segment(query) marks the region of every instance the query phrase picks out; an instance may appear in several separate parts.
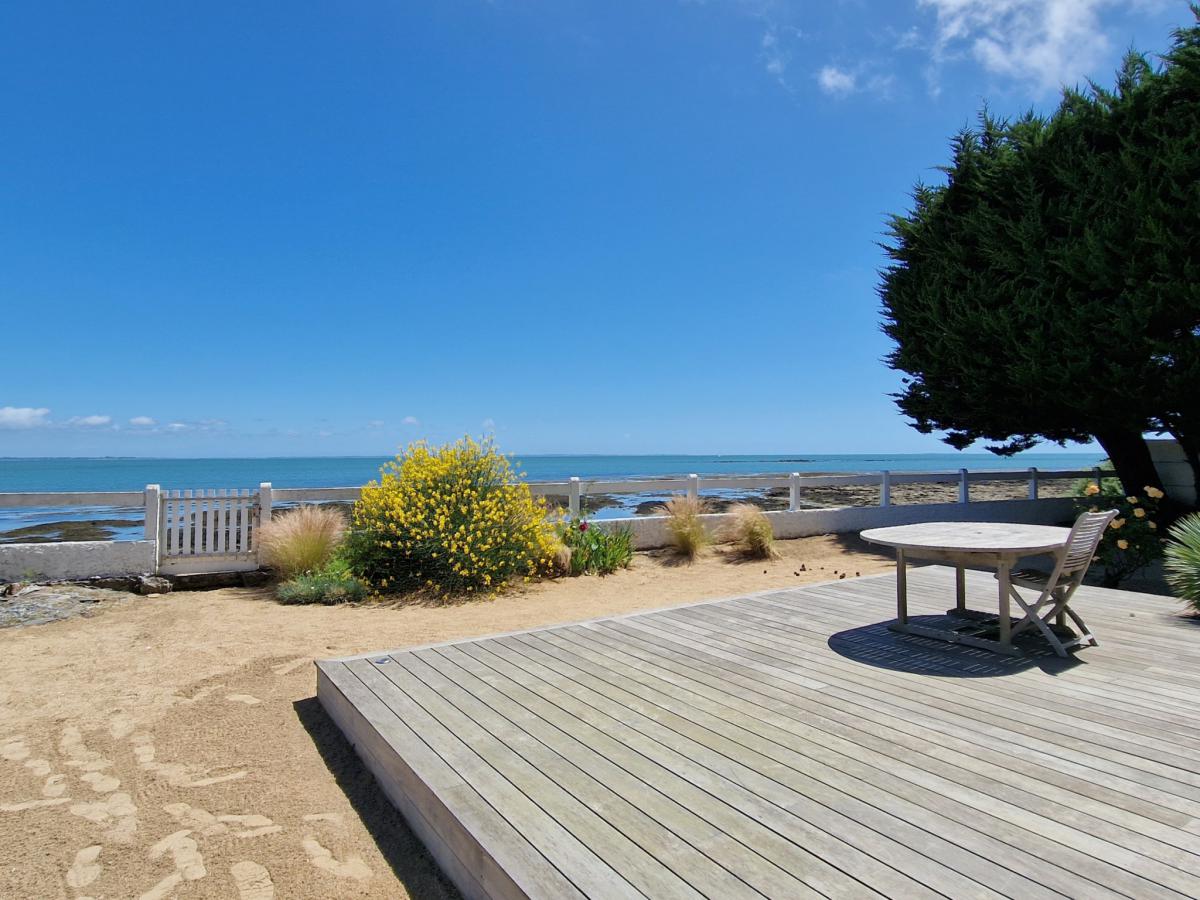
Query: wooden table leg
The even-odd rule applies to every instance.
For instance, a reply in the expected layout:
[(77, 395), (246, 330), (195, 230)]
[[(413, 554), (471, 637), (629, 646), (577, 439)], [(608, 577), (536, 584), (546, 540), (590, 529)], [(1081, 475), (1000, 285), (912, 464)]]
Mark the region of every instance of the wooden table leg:
[(956, 610), (960, 613), (966, 612), (965, 573), (964, 566), (960, 565), (956, 567)]
[(905, 551), (898, 548), (896, 552), (897, 570), (897, 623), (903, 625), (908, 623), (907, 603), (906, 564)]
[(999, 598), (999, 642), (1006, 647), (1011, 646), (1010, 588), (1010, 575), (1011, 563), (1004, 561), (999, 563), (997, 571)]

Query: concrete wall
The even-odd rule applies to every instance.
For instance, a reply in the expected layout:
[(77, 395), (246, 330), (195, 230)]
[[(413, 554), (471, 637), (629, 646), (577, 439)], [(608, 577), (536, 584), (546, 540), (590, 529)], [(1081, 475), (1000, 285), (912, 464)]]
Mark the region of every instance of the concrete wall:
[[(820, 534), (856, 532), (869, 528), (936, 521), (1015, 522), (1030, 524), (1066, 524), (1075, 518), (1075, 501), (1069, 498), (1035, 500), (986, 501), (982, 502), (856, 507), (791, 511), (766, 512), (777, 538), (793, 538)], [(607, 520), (592, 520), (592, 524), (601, 527), (627, 527), (632, 529), (636, 549), (649, 549), (666, 546), (669, 542), (665, 519), (639, 517)], [(715, 534), (729, 517), (721, 513), (702, 516), (708, 531)]]
[(0, 581), (16, 581), (31, 577), (41, 580), (81, 579), (90, 577), (152, 573), (155, 569), (155, 541), (90, 541), (54, 543), (0, 544)]
[(1196, 496), (1193, 472), (1182, 450), (1174, 439), (1153, 439), (1147, 441), (1155, 467), (1163, 483), (1165, 491), (1171, 498), (1189, 506), (1196, 506)]

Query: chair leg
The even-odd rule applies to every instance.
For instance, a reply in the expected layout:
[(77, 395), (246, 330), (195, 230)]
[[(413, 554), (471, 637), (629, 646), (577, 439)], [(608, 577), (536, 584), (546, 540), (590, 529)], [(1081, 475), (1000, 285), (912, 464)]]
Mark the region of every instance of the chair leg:
[[(1025, 613), (1024, 617), (1011, 631), (1012, 637), (1030, 627), (1037, 627), (1058, 656), (1068, 658), (1067, 646), (1061, 641), (1048, 624), (1052, 617), (1059, 617), (1065, 612), (1076, 619), (1087, 638), (1095, 641), (1077, 616), (1066, 604), (1067, 596), (1053, 597), (1051, 590), (1044, 591), (1033, 604), (1027, 604), (1014, 587), (1009, 589), (1013, 597)], [(1040, 610), (1053, 600), (1053, 606), (1042, 615)], [(1085, 638), (1081, 635), (1080, 642)], [(1078, 642), (1072, 641), (1072, 645)]]
[(1081, 642), (1085, 640), (1090, 641), (1092, 646), (1099, 646), (1099, 642), (1091, 632), (1082, 618), (1068, 605), (1064, 604), (1061, 611), (1060, 616), (1064, 613), (1070, 617), (1080, 631), (1079, 639)]

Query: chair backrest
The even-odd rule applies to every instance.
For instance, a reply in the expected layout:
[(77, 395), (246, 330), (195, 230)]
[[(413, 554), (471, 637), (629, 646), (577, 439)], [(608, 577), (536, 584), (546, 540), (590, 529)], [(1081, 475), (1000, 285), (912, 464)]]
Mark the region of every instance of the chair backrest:
[(1077, 519), (1072, 528), (1068, 539), (1066, 553), (1060, 570), (1061, 574), (1068, 574), (1087, 569), (1091, 564), (1095, 551), (1103, 536), (1105, 530), (1118, 514), (1118, 510), (1109, 510), (1094, 512), (1084, 512)]

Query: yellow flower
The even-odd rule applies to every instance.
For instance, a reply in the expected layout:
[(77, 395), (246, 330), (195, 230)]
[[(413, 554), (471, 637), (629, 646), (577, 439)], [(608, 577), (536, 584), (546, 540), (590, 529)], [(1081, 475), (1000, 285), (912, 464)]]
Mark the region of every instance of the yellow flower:
[(1145, 486), (1144, 491), (1148, 496), (1154, 499), (1161, 499), (1164, 497), (1164, 493), (1160, 490), (1151, 486)]
[(1136, 518), (1145, 518), (1146, 512), (1144, 508), (1139, 507), (1135, 509), (1134, 508), (1133, 513)]
[(1123, 518), (1116, 518), (1110, 523), (1110, 527), (1115, 530), (1119, 530), (1125, 523), (1126, 520)]
[(1124, 539), (1119, 539), (1117, 543), (1118, 548), (1122, 550), (1128, 550), (1129, 546), (1129, 542)]
[(1134, 505), (1138, 504), (1139, 500), (1137, 496), (1127, 496), (1126, 500), (1129, 504)]
[(1147, 523), (1150, 529), (1155, 530), (1157, 529), (1157, 523), (1152, 520)]
[(1089, 484), (1084, 491), (1085, 496), (1093, 496), (1099, 493), (1100, 489), (1098, 485), (1094, 484)]

